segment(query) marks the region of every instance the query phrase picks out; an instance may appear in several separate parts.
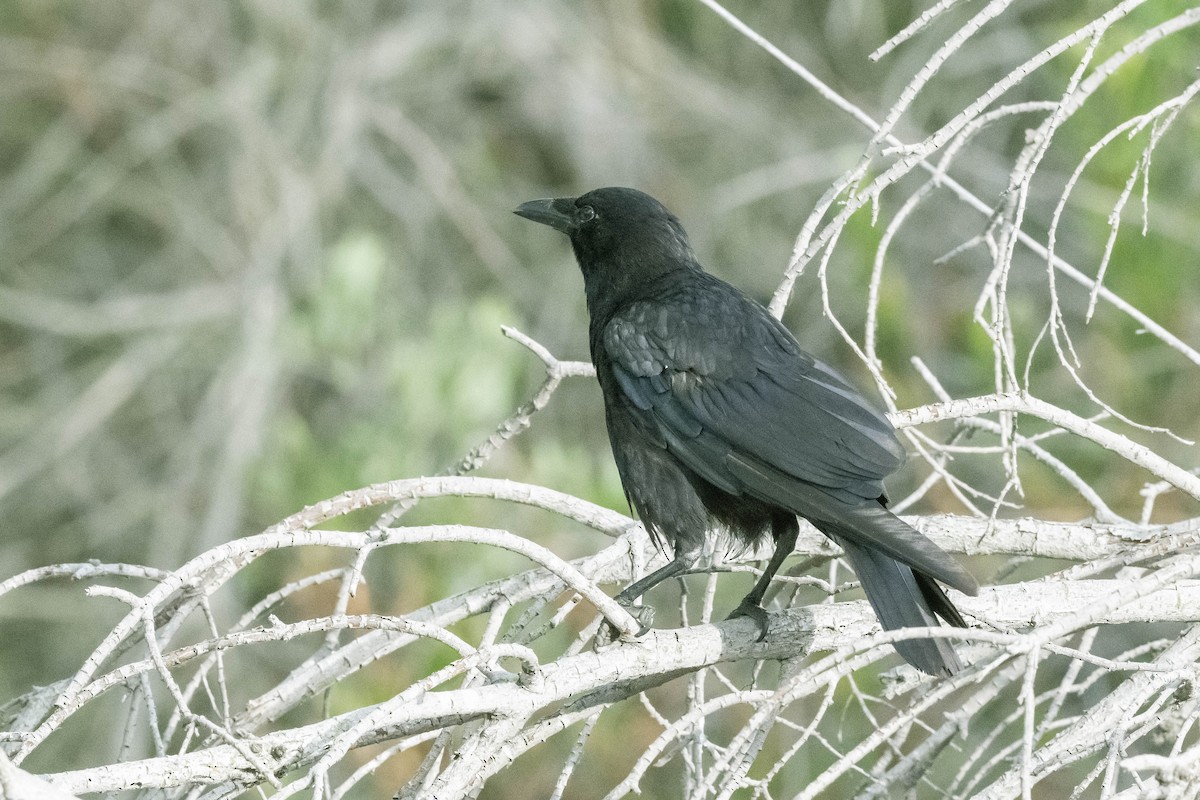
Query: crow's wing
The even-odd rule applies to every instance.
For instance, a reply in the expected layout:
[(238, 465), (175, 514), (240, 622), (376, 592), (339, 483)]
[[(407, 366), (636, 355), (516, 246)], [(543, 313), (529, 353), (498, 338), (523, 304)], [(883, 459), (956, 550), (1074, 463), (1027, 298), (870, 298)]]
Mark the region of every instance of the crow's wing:
[(702, 455), (719, 460), (728, 452), (749, 456), (786, 475), (849, 496), (874, 499), (883, 493), (882, 479), (900, 466), (905, 455), (889, 421), (837, 372), (801, 350), (789, 332), (763, 309), (727, 285), (711, 279), (649, 302), (632, 303), (609, 320), (604, 332), (604, 348), (621, 389), (636, 408), (654, 418), (666, 438), (696, 439), (707, 431), (726, 446)]
[(709, 482), (734, 495), (747, 494), (798, 513), (829, 533), (879, 550), (957, 588), (974, 593), (975, 580), (937, 546), (875, 502), (883, 493), (882, 479), (900, 466), (905, 454), (890, 423), (836, 371), (802, 351), (789, 332), (762, 308), (719, 280), (700, 273), (697, 280), (647, 301), (632, 303), (613, 315), (603, 330), (603, 359), (636, 415), (684, 465)]

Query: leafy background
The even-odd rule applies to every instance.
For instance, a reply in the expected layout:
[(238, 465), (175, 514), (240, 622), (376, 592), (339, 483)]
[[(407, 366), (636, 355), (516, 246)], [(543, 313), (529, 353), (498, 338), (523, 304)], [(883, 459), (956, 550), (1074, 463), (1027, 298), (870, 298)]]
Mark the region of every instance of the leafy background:
[[(36, 565), (97, 559), (173, 567), (216, 543), (257, 531), (304, 505), (366, 483), (441, 471), (486, 435), (539, 385), (543, 365), (498, 330), (513, 324), (564, 358), (587, 358), (581, 281), (564, 240), (509, 213), (523, 199), (631, 184), (658, 196), (682, 218), (710, 269), (765, 302), (781, 277), (801, 222), (833, 180), (856, 161), (870, 135), (701, 5), (680, 0), (638, 3), (394, 3), (2, 0), (0, 10), (0, 554), (4, 577)], [(932, 399), (907, 359), (919, 352), (957, 397), (991, 391), (991, 345), (970, 316), (988, 260), (979, 250), (938, 260), (987, 221), (946, 199), (918, 212), (893, 248), (881, 312), (881, 354), (902, 408)], [(970, 9), (953, 9), (931, 32), (875, 63), (866, 56), (923, 9), (918, 3), (855, 1), (736, 5), (733, 11), (876, 118)], [(1189, 343), (1199, 341), (1195, 149), (1195, 108), (1152, 164), (1149, 232), (1132, 202), (1105, 282)], [(483, 473), (546, 485), (621, 509), (624, 501), (608, 454), (597, 388), (578, 378), (566, 381), (530, 432), (504, 447)], [(1076, 335), (1088, 384), (1128, 417), (1196, 437), (1195, 392), (1177, 355), (1148, 343), (1128, 320), (1104, 309)], [(0, 603), (0, 698), (69, 674), (110, 623), (72, 582), (32, 586)], [(1117, 121), (1144, 111), (1190, 82), (1200, 41), (1194, 31), (1173, 37), (1127, 70), (1059, 134), (1031, 195), (1031, 229), (1045, 223), (1066, 177), (1089, 146)], [(898, 131), (904, 137), (933, 129), (996, 80), (998, 64), (1031, 55), (1076, 24), (1057, 3), (1030, 1), (1008, 11), (917, 103)], [(362, 607), (394, 614), (505, 570), (504, 563), (462, 561), (432, 548), (377, 557)], [(1059, 237), (1060, 253), (1094, 274), (1114, 204), (1142, 145), (1117, 142), (1088, 169)], [(530, 514), (478, 501), (440, 501), (414, 510), (411, 520), (449, 520), (515, 529), (569, 557), (591, 552), (599, 542)], [(882, 229), (861, 213), (843, 238), (829, 272), (833, 307), (852, 333), (861, 332), (864, 284)], [(989, 129), (954, 175), (996, 202), (1025, 134), (1019, 117)], [(1144, 474), (1064, 438), (1050, 441), (1118, 511), (1136, 517)], [(867, 381), (824, 316), (814, 276), (805, 275), (784, 319), (805, 345)], [(1088, 511), (1030, 463), (1023, 512), (1074, 520)], [(1026, 348), (1046, 317), (1045, 278), (1034, 268), (1017, 278), (1013, 307)], [(1034, 385), (1080, 413), (1094, 413), (1044, 346), (1033, 364)], [(111, 743), (64, 741), (29, 768), (81, 767)], [(1017, 90), (1036, 98), (1064, 84), (1075, 62), (1062, 60)], [(259, 596), (302, 566), (276, 563), (228, 605)], [(1181, 464), (1196, 462), (1187, 445), (1130, 428), (1130, 434)], [(1170, 3), (1150, 3), (1120, 24), (1133, 32), (1177, 13)], [(961, 511), (951, 496), (933, 492), (917, 511)], [(995, 492), (1005, 479), (981, 460), (974, 480)], [(1181, 500), (1160, 501), (1159, 521), (1186, 516)], [(1087, 295), (1072, 286), (1063, 303), (1079, 316)], [(890, 487), (900, 497), (920, 479), (904, 472)]]

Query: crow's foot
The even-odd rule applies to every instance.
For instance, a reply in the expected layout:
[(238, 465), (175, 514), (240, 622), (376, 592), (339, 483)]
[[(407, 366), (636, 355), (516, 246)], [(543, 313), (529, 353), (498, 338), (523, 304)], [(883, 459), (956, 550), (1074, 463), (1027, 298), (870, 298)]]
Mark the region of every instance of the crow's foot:
[(758, 625), (759, 631), (759, 635), (756, 641), (763, 641), (768, 631), (769, 623), (769, 614), (759, 605), (744, 600), (741, 604), (728, 615), (727, 619), (732, 619), (740, 617), (747, 617), (751, 619)]

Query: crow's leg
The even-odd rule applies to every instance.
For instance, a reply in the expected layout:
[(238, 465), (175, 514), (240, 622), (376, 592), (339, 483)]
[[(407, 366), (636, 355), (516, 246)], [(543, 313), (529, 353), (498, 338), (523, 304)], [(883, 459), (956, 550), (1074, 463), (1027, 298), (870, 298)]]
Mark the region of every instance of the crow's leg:
[(758, 624), (760, 631), (758, 640), (762, 641), (766, 635), (768, 627), (768, 614), (762, 607), (762, 602), (772, 580), (784, 561), (794, 550), (798, 536), (799, 528), (797, 517), (789, 513), (779, 513), (772, 520), (772, 532), (775, 544), (774, 552), (765, 570), (754, 586), (728, 618), (744, 616), (749, 617)]
[[(664, 566), (632, 583), (613, 598), (631, 613), (641, 626), (638, 635), (643, 635), (650, 629), (654, 615), (653, 608), (646, 606), (633, 606), (634, 602), (653, 587), (666, 580), (686, 573), (698, 560), (702, 549), (701, 542), (686, 541), (683, 536), (675, 539), (675, 550), (674, 559)], [(616, 636), (616, 631), (606, 624), (598, 635), (602, 644), (612, 641)]]

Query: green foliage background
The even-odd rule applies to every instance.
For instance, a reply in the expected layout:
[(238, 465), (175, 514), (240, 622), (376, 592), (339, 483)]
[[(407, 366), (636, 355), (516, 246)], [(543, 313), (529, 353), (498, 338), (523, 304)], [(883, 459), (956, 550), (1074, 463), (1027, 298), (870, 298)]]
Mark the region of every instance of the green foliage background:
[[(541, 363), (498, 331), (514, 324), (563, 358), (587, 358), (581, 282), (564, 241), (509, 214), (524, 199), (630, 184), (659, 196), (687, 224), (703, 263), (764, 301), (780, 279), (800, 224), (830, 183), (860, 155), (868, 134), (700, 4), (676, 0), (636, 3), (62, 1), (0, 0), (0, 577), (56, 561), (133, 561), (169, 569), (216, 543), (254, 532), (304, 505), (368, 482), (439, 472), (484, 437), (540, 384)], [(948, 200), (917, 213), (893, 249), (881, 313), (881, 354), (904, 407), (932, 400), (907, 361), (919, 353), (958, 397), (991, 390), (991, 347), (970, 316), (988, 261), (980, 250), (936, 262), (986, 221)], [(922, 10), (916, 3), (855, 0), (840, 3), (743, 3), (735, 12), (877, 119), (942, 39), (931, 33), (873, 64), (866, 55)], [(1200, 342), (1195, 108), (1154, 158), (1148, 235), (1128, 212), (1106, 283), (1190, 343)], [(530, 432), (503, 448), (484, 473), (550, 486), (619, 508), (624, 502), (608, 455), (597, 391), (588, 380), (567, 381)], [(1178, 356), (1139, 336), (1130, 321), (1103, 308), (1089, 327), (1075, 328), (1087, 379), (1100, 395), (1132, 418), (1195, 437), (1195, 391)], [(0, 698), (70, 674), (110, 622), (67, 581), (28, 588), (0, 603)], [(1031, 229), (1045, 222), (1063, 180), (1089, 146), (1113, 125), (1180, 91), (1193, 76), (1200, 39), (1190, 30), (1155, 49), (1064, 128), (1031, 198)], [(1060, 4), (1030, 1), (1008, 11), (914, 108), (899, 133), (916, 137), (948, 118), (1014, 63), (1080, 23)], [(453, 561), (432, 550), (377, 558), (368, 603), (379, 612), (399, 612), (504, 570), (504, 564)], [(1089, 168), (1060, 236), (1060, 252), (1094, 274), (1112, 206), (1143, 144), (1118, 142)], [(882, 230), (862, 214), (839, 244), (830, 275), (835, 310), (856, 336), (861, 332), (864, 282)], [(417, 508), (412, 517), (509, 527), (573, 557), (598, 544), (577, 531), (545, 530), (542, 518), (476, 501)], [(954, 174), (995, 202), (1025, 131), (1015, 118), (993, 128)], [(1116, 510), (1136, 516), (1144, 475), (1093, 449), (1055, 441)], [(803, 343), (863, 378), (825, 318), (812, 275), (804, 277), (785, 319)], [(1075, 519), (1088, 511), (1031, 463), (1026, 481), (1026, 513)], [(1046, 316), (1043, 276), (1030, 269), (1012, 307), (1026, 348)], [(1084, 414), (1093, 413), (1044, 347), (1033, 372), (1041, 392)], [(1038, 98), (1063, 85), (1076, 61), (1065, 59), (1017, 90)], [(1195, 464), (1194, 451), (1166, 438), (1130, 431), (1165, 456)], [(1144, 29), (1177, 12), (1171, 3), (1151, 3), (1121, 25)], [(286, 580), (290, 565), (257, 573), (246, 599)], [(995, 491), (1004, 482), (993, 464), (978, 464), (978, 483)], [(959, 510), (950, 496), (932, 494), (920, 511)], [(1063, 301), (1078, 316), (1087, 296), (1071, 287)], [(910, 470), (891, 487), (899, 497), (922, 477)], [(1165, 500), (1166, 517), (1190, 512)], [(884, 216), (901, 201), (884, 195)]]

